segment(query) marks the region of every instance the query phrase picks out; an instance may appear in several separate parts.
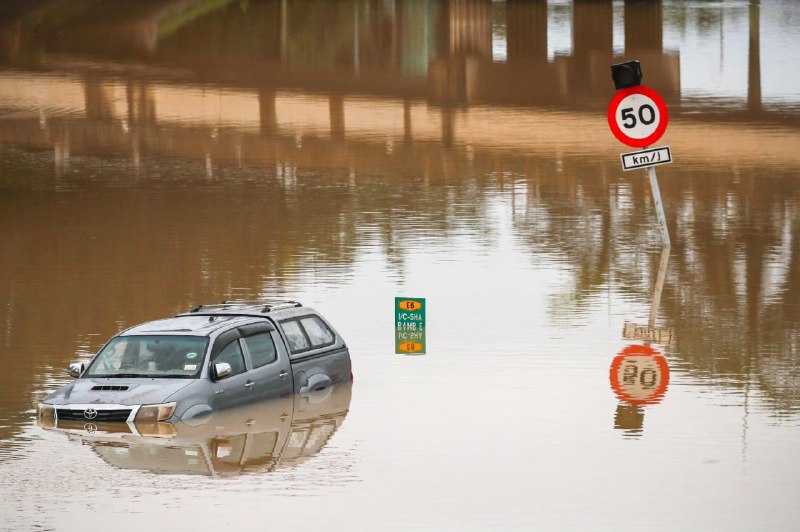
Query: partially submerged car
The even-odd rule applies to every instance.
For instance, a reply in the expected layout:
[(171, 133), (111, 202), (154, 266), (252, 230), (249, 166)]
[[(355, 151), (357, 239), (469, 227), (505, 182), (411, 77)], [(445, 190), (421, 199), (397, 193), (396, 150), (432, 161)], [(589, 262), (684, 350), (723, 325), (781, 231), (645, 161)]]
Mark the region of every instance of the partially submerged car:
[(283, 300), (266, 300), (258, 303), (226, 302), (216, 305), (202, 305), (175, 317), (140, 324), (120, 332), (105, 345), (89, 364), (77, 363), (70, 365), (69, 372), (76, 380), (47, 397), (38, 407), (38, 418), (43, 425), (64, 421), (150, 423), (181, 420), (188, 423), (205, 418), (215, 411), (270, 399), (309, 394), (352, 379), (349, 351), (343, 339), (318, 312), (295, 301)]
[(242, 407), (213, 412), (204, 423), (187, 424), (183, 422), (150, 424), (96, 423), (77, 421), (59, 421), (57, 427), (45, 427), (65, 434), (72, 440), (88, 446), (104, 461), (117, 468), (138, 470), (161, 474), (225, 476), (269, 472), (279, 468), (293, 467), (316, 455), (328, 443), (347, 415), (351, 396), (351, 382), (346, 382), (300, 397), (300, 395), (250, 404)]

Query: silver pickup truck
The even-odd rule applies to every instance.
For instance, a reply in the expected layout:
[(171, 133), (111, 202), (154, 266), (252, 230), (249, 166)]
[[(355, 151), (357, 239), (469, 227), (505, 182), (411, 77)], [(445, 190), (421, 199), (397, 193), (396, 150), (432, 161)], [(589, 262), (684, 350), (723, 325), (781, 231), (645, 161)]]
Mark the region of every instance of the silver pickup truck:
[(214, 412), (205, 423), (197, 424), (176, 423), (136, 424), (132, 427), (122, 423), (60, 422), (57, 427), (44, 425), (44, 429), (52, 429), (65, 435), (71, 440), (90, 447), (99, 457), (114, 467), (166, 474), (224, 476), (267, 473), (282, 468), (290, 468), (316, 456), (332, 438), (347, 416), (351, 395), (351, 382), (345, 382), (323, 390), (312, 392), (307, 396), (298, 395)]
[(295, 301), (266, 300), (258, 303), (228, 302), (216, 305), (202, 305), (176, 317), (143, 323), (120, 332), (105, 345), (89, 364), (77, 363), (70, 365), (69, 372), (76, 380), (56, 391), (39, 404), (37, 412), (40, 423), (47, 425), (61, 421), (81, 421), (95, 423), (120, 422), (143, 424), (167, 421), (200, 422), (215, 411), (265, 400), (313, 393), (352, 379), (349, 351), (343, 339), (318, 312)]

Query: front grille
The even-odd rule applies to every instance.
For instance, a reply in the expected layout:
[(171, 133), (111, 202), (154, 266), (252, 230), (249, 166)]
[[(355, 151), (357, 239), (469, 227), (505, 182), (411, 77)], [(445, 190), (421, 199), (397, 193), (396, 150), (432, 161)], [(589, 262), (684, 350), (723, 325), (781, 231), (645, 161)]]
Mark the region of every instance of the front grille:
[(57, 409), (57, 416), (59, 421), (90, 421), (95, 423), (102, 422), (126, 422), (132, 409), (97, 410), (96, 411), (96, 416), (91, 416), (91, 414), (87, 417), (84, 410), (68, 409)]
[(98, 385), (91, 388), (92, 391), (125, 391), (130, 388), (126, 385)]
[(132, 433), (131, 427), (126, 423), (112, 422), (96, 423), (84, 419), (71, 421), (58, 420), (57, 428), (73, 430), (83, 430), (89, 434), (98, 433), (102, 434), (107, 433)]

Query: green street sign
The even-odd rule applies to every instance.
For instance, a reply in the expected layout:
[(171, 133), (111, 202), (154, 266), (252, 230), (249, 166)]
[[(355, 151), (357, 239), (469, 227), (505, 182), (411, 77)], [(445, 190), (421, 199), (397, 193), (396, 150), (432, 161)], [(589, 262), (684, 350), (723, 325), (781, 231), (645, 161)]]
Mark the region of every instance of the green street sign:
[(425, 314), (426, 310), (425, 298), (395, 297), (395, 345), (397, 354), (424, 354), (426, 350), (425, 334), (426, 324)]

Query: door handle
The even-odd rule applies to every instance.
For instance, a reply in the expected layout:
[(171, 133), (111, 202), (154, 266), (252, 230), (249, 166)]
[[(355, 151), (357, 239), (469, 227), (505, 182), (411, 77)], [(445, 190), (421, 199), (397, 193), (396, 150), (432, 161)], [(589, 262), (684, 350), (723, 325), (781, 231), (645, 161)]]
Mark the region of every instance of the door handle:
[(279, 374), (280, 378), (283, 380), (285, 380), (287, 378), (288, 374), (289, 373), (285, 371), (281, 371)]
[(254, 384), (253, 382), (247, 382), (244, 386), (249, 389), (253, 389), (251, 388), (255, 385)]
[(299, 391), (299, 395), (303, 396), (307, 396), (312, 392), (323, 390), (332, 386), (332, 381), (326, 374), (313, 374), (308, 380), (305, 386), (302, 386)]

